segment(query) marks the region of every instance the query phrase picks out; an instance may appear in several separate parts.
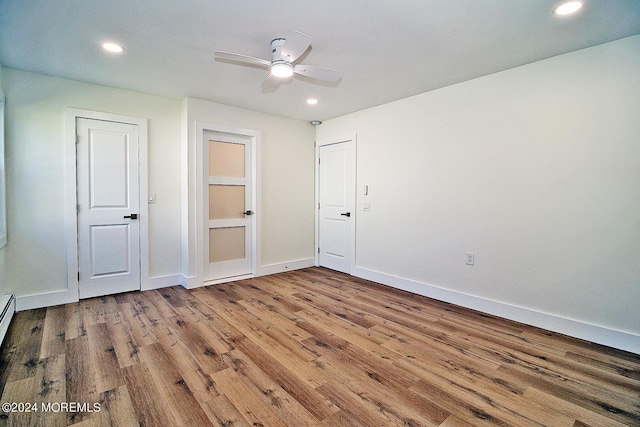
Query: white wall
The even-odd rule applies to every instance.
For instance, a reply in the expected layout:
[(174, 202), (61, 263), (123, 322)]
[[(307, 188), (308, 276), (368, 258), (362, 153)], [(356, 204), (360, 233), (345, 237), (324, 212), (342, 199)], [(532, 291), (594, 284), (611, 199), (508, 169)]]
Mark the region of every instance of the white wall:
[(157, 202), (149, 205), (149, 273), (151, 284), (142, 284), (148, 287), (174, 285), (180, 282), (182, 274), (182, 261), (194, 255), (188, 249), (181, 260), (181, 214), (182, 194), (181, 179), (183, 166), (182, 149), (183, 141), (189, 137), (185, 123), (198, 120), (228, 126), (253, 129), (262, 133), (261, 167), (261, 238), (259, 274), (314, 264), (314, 128), (309, 123), (193, 99), (180, 101), (124, 90), (35, 74), (11, 69), (3, 69), (2, 84), (6, 97), (8, 220), (9, 244), (0, 251), (0, 290), (13, 290), (24, 308), (29, 308), (33, 301), (48, 301), (37, 296), (66, 289), (65, 180), (65, 108), (70, 107), (145, 118), (149, 119), (148, 162), (148, 190), (157, 194)]
[[(317, 139), (325, 141), (357, 132), (357, 190), (356, 274), (393, 285), (603, 343), (640, 352), (640, 106), (640, 36), (634, 37), (556, 57), (327, 121), (317, 128)], [(465, 266), (465, 252), (476, 253), (476, 266)], [(365, 200), (372, 204), (369, 213), (361, 210)], [(369, 196), (363, 196), (364, 185), (369, 185)]]
[[(4, 132), (4, 104), (5, 100), (4, 93), (2, 90), (2, 71), (3, 69), (0, 63), (0, 252), (4, 248), (7, 242), (6, 215), (6, 206), (5, 165)], [(0, 295), (4, 295), (7, 290), (6, 285), (3, 281), (0, 281)]]
[(0, 253), (0, 280), (19, 297), (66, 289), (65, 183), (64, 144), (65, 131), (64, 127), (65, 107), (71, 107), (149, 118), (148, 163), (149, 191), (157, 193), (157, 202), (149, 206), (149, 265), (151, 279), (175, 276), (172, 284), (177, 284), (180, 267), (180, 101), (172, 100), (144, 94), (8, 69), (3, 69), (3, 86), (6, 96), (6, 140), (9, 244)]

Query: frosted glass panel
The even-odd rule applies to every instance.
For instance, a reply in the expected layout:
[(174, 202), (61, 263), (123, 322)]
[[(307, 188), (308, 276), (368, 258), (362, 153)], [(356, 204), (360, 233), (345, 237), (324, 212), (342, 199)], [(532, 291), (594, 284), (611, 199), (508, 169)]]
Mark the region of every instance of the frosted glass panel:
[(214, 228), (209, 230), (209, 263), (245, 259), (245, 227), (227, 227), (223, 228)]
[(209, 185), (209, 220), (224, 219), (243, 218), (245, 209), (245, 186), (239, 185)]
[(209, 140), (209, 176), (226, 177), (245, 177), (245, 144), (240, 144)]

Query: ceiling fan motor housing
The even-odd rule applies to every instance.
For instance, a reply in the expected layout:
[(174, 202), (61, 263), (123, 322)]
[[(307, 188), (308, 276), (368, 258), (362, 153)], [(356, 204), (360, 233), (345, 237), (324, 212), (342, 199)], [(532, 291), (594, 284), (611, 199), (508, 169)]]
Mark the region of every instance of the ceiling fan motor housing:
[(287, 39), (281, 38), (277, 38), (273, 40), (272, 40), (271, 44), (272, 50), (272, 62), (280, 61), (283, 62), (287, 62), (286, 58), (282, 58), (282, 49), (286, 40)]
[(271, 73), (278, 77), (284, 78), (293, 75), (293, 66), (289, 56), (285, 58), (282, 57), (282, 49), (286, 40), (283, 38), (277, 38), (271, 41), (272, 50), (271, 69)]

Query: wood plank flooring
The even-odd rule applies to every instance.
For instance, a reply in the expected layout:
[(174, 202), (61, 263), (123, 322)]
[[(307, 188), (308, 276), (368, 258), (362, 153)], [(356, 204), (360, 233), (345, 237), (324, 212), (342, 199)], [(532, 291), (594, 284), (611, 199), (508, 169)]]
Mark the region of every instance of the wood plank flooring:
[(1, 425), (92, 426), (355, 426), (431, 426), (454, 427), (485, 426), (640, 426), (640, 356), (571, 338), (386, 287), (321, 268), (307, 269), (191, 290), (176, 287), (83, 300), (78, 303), (17, 313), (1, 351), (0, 391), (2, 403), (28, 403), (38, 408), (37, 412), (0, 412)]

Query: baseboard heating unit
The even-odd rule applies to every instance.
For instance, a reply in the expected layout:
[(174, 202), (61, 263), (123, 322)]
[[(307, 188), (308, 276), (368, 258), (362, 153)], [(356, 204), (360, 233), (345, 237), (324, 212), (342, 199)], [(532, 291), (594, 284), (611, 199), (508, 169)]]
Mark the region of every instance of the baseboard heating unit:
[(4, 342), (4, 338), (9, 327), (10, 322), (15, 312), (15, 298), (12, 293), (8, 293), (2, 296), (0, 303), (1, 314), (0, 317), (0, 343)]

